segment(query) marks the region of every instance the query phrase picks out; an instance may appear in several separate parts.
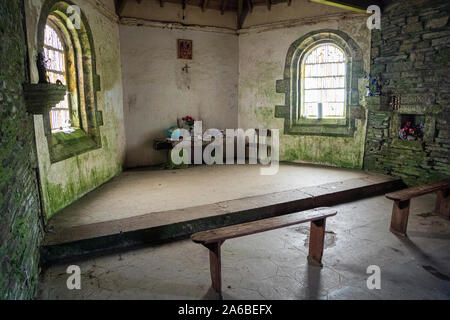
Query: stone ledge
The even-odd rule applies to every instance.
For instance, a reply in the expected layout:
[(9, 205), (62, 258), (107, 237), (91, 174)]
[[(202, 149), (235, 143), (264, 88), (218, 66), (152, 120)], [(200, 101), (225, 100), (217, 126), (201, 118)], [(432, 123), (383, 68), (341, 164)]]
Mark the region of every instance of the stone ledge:
[(66, 86), (47, 83), (39, 83), (37, 84), (24, 84), (23, 87), (27, 111), (32, 114), (44, 114), (49, 113), (52, 108), (61, 101), (64, 100), (67, 90)]

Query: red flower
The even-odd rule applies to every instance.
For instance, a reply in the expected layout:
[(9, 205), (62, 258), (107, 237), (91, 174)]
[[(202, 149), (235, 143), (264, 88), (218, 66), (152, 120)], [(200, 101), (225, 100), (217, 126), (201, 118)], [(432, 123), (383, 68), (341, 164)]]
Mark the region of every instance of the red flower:
[(406, 123), (407, 128), (408, 127), (411, 126), (412, 123), (410, 121)]
[(411, 128), (409, 131), (410, 134), (414, 134), (414, 129)]

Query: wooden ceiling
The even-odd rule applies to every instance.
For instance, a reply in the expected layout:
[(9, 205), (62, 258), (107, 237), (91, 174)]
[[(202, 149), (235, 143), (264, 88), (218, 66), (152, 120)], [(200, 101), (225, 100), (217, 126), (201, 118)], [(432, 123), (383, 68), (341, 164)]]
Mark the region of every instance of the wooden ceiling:
[[(284, 3), (289, 7), (294, 0), (115, 0), (116, 4), (116, 11), (119, 17), (120, 17), (126, 4), (133, 1), (139, 4), (145, 1), (152, 1), (159, 2), (160, 7), (164, 7), (164, 3), (172, 3), (179, 4), (184, 9), (187, 5), (200, 7), (204, 12), (208, 9), (220, 10), (222, 15), (226, 11), (236, 12), (238, 28), (240, 29), (246, 16), (253, 11), (254, 6), (263, 6), (267, 7), (267, 10), (271, 10), (272, 5)], [(376, 4), (380, 5), (381, 0), (308, 0), (311, 2), (315, 2), (361, 12), (365, 11), (368, 6), (372, 4)]]

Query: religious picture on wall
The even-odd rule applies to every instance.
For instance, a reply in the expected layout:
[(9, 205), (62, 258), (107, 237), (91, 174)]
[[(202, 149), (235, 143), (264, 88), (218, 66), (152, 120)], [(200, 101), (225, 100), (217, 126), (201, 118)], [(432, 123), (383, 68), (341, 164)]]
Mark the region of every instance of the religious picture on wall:
[(180, 39), (178, 41), (178, 59), (181, 59), (192, 60), (193, 54), (193, 47), (192, 40), (188, 40)]

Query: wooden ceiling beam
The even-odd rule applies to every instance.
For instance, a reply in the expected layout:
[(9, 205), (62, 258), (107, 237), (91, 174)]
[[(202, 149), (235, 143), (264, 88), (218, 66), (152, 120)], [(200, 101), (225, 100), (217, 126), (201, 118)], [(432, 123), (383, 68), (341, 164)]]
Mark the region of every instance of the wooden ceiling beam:
[(222, 0), (221, 3), (221, 15), (224, 15), (226, 3), (227, 0)]
[(204, 12), (207, 8), (209, 1), (210, 0), (203, 0), (202, 5), (202, 11)]
[(272, 5), (271, 0), (266, 0), (267, 7), (270, 12), (271, 8), (271, 3)]
[(247, 0), (247, 3), (248, 9), (251, 13), (253, 10), (253, 4), (252, 0)]
[(244, 1), (246, 0), (238, 0), (238, 4), (237, 11), (238, 11), (237, 16), (237, 25), (238, 29), (241, 29), (243, 27), (244, 23), (245, 20), (249, 12), (249, 1), (247, 0), (246, 5), (244, 5)]
[(123, 11), (128, 0), (117, 0), (116, 5), (116, 14), (120, 17)]
[(160, 4), (161, 9), (163, 6), (164, 8), (164, 1), (163, 0), (159, 0)]
[(288, 7), (289, 6), (291, 6), (292, 2), (292, 0), (287, 0)]
[(237, 13), (237, 26), (239, 30), (241, 27), (241, 18), (243, 10), (243, 5), (244, 1), (242, 0), (238, 0)]
[(371, 5), (377, 5), (381, 7), (382, 7), (382, 2), (379, 0), (309, 0), (312, 2), (320, 3), (326, 5), (328, 5), (361, 13), (367, 13), (367, 8)]

